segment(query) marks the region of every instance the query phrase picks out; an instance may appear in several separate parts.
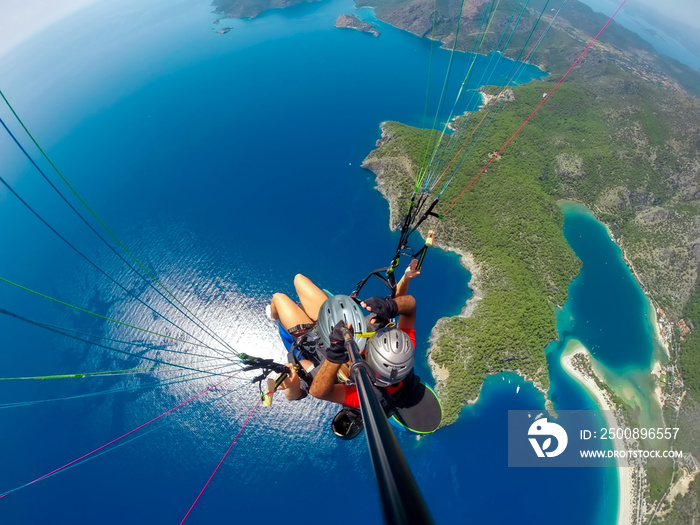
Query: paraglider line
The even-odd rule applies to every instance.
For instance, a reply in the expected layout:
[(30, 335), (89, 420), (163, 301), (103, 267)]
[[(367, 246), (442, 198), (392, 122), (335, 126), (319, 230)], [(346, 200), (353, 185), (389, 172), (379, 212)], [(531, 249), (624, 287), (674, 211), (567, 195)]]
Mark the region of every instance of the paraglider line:
[(625, 4), (627, 0), (623, 0), (621, 4), (576, 60), (549, 93), (547, 97), (543, 99), (531, 114), (486, 165), (450, 205), (447, 209), (445, 213), (447, 213), (472, 185), (501, 154), (510, 143), (519, 133), (549, 98), (583, 57)]
[(260, 398), (246, 419), (238, 433), (214, 470), (187, 512), (180, 523), (182, 525), (185, 521), (198, 501), (220, 467), (239, 437), (257, 409), (262, 400)]
[(88, 457), (131, 434), (159, 419), (210, 391), (236, 375), (235, 374), (209, 387), (203, 391), (177, 405), (158, 416), (122, 435), (97, 448), (62, 466), (27, 483), (0, 495), (0, 500), (11, 493), (35, 483), (55, 474)]
[[(147, 275), (192, 316), (188, 315), (170, 300), (138, 271), (108, 242), (97, 231), (67, 199), (40, 168), (15, 136), (0, 118), (2, 125), (13, 140), (26, 157), (47, 182), (61, 198), (73, 211), (113, 253), (119, 257), (126, 265), (169, 303), (187, 318), (208, 335), (235, 353), (234, 349), (205, 324), (164, 285), (157, 277), (153, 275), (117, 237), (97, 215), (69, 182), (40, 145), (19, 116), (2, 91), (0, 89), (0, 96), (36, 147), (58, 175), (83, 205), (104, 229), (135, 262), (145, 271)], [(200, 341), (180, 327), (171, 322), (178, 328), (195, 339)], [(170, 322), (167, 318), (158, 312), (156, 313)]]

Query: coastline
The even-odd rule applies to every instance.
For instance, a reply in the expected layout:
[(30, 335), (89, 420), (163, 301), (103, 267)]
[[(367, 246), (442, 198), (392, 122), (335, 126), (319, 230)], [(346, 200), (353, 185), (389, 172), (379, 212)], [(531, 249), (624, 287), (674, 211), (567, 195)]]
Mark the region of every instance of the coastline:
[[(645, 288), (633, 266), (620, 240), (617, 239), (609, 226), (598, 218), (593, 210), (589, 209), (584, 203), (571, 199), (562, 199), (557, 201), (557, 204), (563, 212), (565, 207), (569, 206), (579, 213), (585, 214), (595, 220), (605, 228), (610, 239), (620, 250), (620, 257), (644, 295), (647, 303), (648, 311), (647, 315), (651, 330), (650, 334), (654, 339), (655, 348), (650, 361), (648, 372), (654, 379), (654, 391), (649, 394), (656, 401), (659, 407), (663, 407), (663, 393), (660, 383), (660, 374), (665, 361), (671, 360), (670, 350), (665, 339), (662, 334), (662, 328), (657, 315), (657, 308), (650, 294)], [(657, 346), (661, 351), (656, 351)]]
[[(602, 411), (608, 427), (616, 427), (620, 426), (613, 413), (616, 409), (615, 404), (598, 385), (593, 377), (585, 374), (574, 366), (573, 361), (575, 356), (582, 355), (592, 364), (592, 358), (589, 352), (579, 341), (570, 340), (561, 356), (561, 364), (566, 373), (588, 392)], [(641, 487), (638, 481), (640, 476), (634, 474), (640, 467), (617, 467), (618, 485), (618, 500), (617, 525), (630, 525), (637, 522), (635, 518), (643, 507), (643, 499), (639, 497), (641, 493)], [(626, 443), (619, 439), (613, 439), (614, 451), (621, 451), (627, 449)], [(591, 370), (597, 375), (592, 365)]]
[[(644, 295), (649, 309), (643, 328), (638, 331), (648, 340), (650, 336), (653, 341), (653, 348), (647, 367), (644, 358), (635, 374), (626, 375), (626, 386), (630, 384), (636, 385), (636, 389), (627, 388), (612, 392), (613, 397), (624, 397), (625, 392), (630, 396), (636, 393), (638, 399), (645, 399), (653, 408), (654, 404), (663, 407), (663, 393), (662, 386), (667, 380), (663, 368), (674, 363), (668, 344), (670, 337), (663, 311), (658, 317), (655, 301), (643, 283), (629, 256), (630, 252), (638, 262), (638, 267), (652, 289), (655, 289), (654, 296), (665, 304), (669, 304), (655, 286), (654, 275), (647, 272), (644, 263), (646, 259), (640, 257), (634, 238), (630, 236), (616, 238), (610, 226), (596, 216), (606, 217), (614, 228), (617, 223), (609, 215), (595, 205), (593, 199), (591, 203), (594, 212), (585, 207), (581, 202), (569, 201), (583, 209), (600, 224), (604, 226), (609, 237), (619, 249), (620, 257)], [(571, 348), (568, 344), (565, 352), (561, 357), (561, 363), (566, 372), (586, 390), (603, 410), (616, 410), (616, 403), (610, 399), (610, 385), (618, 384), (610, 379), (608, 384), (603, 378), (602, 374), (608, 375), (608, 369), (595, 369), (591, 355), (580, 343), (576, 342), (580, 348)], [(617, 524), (642, 522), (645, 510), (642, 490), (645, 483), (642, 478), (645, 474), (644, 470), (638, 468), (639, 475), (632, 472), (632, 468), (626, 466), (622, 472), (618, 466), (617, 470), (618, 480), (619, 502)], [(441, 327), (445, 326), (441, 319), (431, 331), (428, 355), (428, 363), (434, 376), (438, 382), (447, 380), (449, 372), (433, 362), (431, 357)], [(469, 298), (458, 317), (467, 317), (475, 312), (479, 299)], [(580, 370), (575, 369), (576, 360), (572, 362), (576, 356), (584, 356), (591, 366)], [(607, 426), (620, 426), (614, 413), (606, 416)], [(473, 268), (460, 256), (460, 263), (469, 271), (473, 273)], [(491, 102), (482, 92), (482, 108)], [(478, 402), (478, 396), (465, 402), (469, 405)], [(625, 447), (625, 443), (615, 443), (615, 450)], [(444, 251), (452, 251), (462, 256), (460, 252), (445, 246)], [(476, 285), (473, 281), (468, 284), (476, 292)], [(664, 306), (672, 314), (677, 309)], [(622, 399), (620, 406), (624, 406), (627, 399)], [(385, 195), (392, 208), (392, 201)], [(674, 315), (676, 321), (682, 315)], [(578, 365), (581, 369), (580, 358)], [(586, 369), (590, 375), (586, 376)]]
[[(483, 270), (471, 253), (463, 251), (457, 248), (442, 245), (437, 247), (441, 250), (457, 254), (460, 258), (460, 263), (471, 275), (468, 286), (472, 293), (465, 303), (457, 317), (469, 317), (474, 311), (478, 303), (483, 297), (483, 293), (481, 285), (483, 274)], [(436, 388), (447, 380), (449, 376), (449, 371), (446, 367), (442, 367), (435, 362), (432, 358), (432, 354), (436, 347), (436, 342), (441, 324), (449, 318), (440, 318), (431, 331), (429, 338), (429, 347), (427, 351), (427, 363), (436, 382)], [(467, 401), (467, 406), (475, 404), (478, 400), (479, 396), (475, 398)]]
[(497, 99), (499, 95), (492, 95), (488, 94), (481, 90), (477, 91), (481, 96), (481, 103), (478, 107), (478, 110), (480, 110), (491, 104), (491, 102)]
[[(667, 359), (671, 359), (670, 352), (665, 343), (665, 340), (662, 334), (662, 329), (658, 320), (657, 312), (657, 308), (650, 294), (643, 284), (630, 259), (621, 241), (616, 238), (610, 226), (598, 218), (595, 212), (587, 207), (584, 203), (571, 199), (559, 199), (557, 204), (564, 213), (563, 209), (566, 205), (576, 208), (576, 211), (583, 213), (594, 219), (605, 228), (612, 242), (615, 243), (620, 250), (621, 258), (631, 273), (637, 284), (644, 294), (648, 304), (650, 321), (656, 335), (656, 342), (662, 349)], [(655, 360), (651, 359), (650, 370), (655, 368)]]
[[(473, 254), (455, 247), (443, 244), (435, 247), (449, 253), (454, 253), (460, 257), (460, 264), (472, 275), (468, 285), (473, 295), (466, 301), (459, 314), (451, 317), (461, 317), (466, 318), (472, 315), (478, 304), (483, 299), (484, 295), (482, 286), (484, 270), (483, 265), (477, 262)], [(431, 331), (429, 339), (429, 347), (427, 351), (428, 363), (436, 383), (443, 382), (450, 376), (447, 369), (440, 366), (431, 359), (442, 322), (449, 318), (443, 318), (438, 321)], [(543, 396), (545, 408), (549, 414), (554, 415), (553, 405), (548, 396), (548, 390), (518, 369), (510, 369), (492, 375), (498, 375), (504, 372), (511, 372), (521, 377), (524, 381), (532, 384)], [(477, 397), (466, 401), (465, 407), (476, 404), (480, 397), (480, 392)]]
[[(361, 164), (361, 168), (371, 171), (375, 176), (375, 188), (382, 195), (389, 205), (389, 225), (390, 231), (396, 231), (396, 225), (399, 220), (397, 206), (397, 202), (400, 197), (395, 184), (389, 184), (388, 178), (385, 175), (386, 164), (391, 164), (397, 160), (393, 157), (388, 159), (369, 159), (369, 154)], [(415, 175), (415, 169), (411, 162), (408, 158), (404, 157), (399, 160), (407, 180)], [(376, 142), (375, 147), (378, 149), (390, 140), (387, 136), (386, 122), (381, 122), (379, 126), (381, 133), (380, 137)]]

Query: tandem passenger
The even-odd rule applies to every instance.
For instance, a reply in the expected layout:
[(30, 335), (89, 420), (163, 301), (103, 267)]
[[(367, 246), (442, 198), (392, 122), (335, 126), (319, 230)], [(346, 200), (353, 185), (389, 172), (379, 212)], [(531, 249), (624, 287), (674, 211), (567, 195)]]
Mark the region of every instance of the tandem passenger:
[[(416, 300), (407, 293), (410, 281), (420, 274), (414, 259), (397, 285), (395, 298), (372, 297), (360, 304), (370, 315), (367, 322), (363, 311), (349, 296), (339, 295), (329, 297), (305, 277), (299, 275), (294, 279), (301, 306), (297, 305), (284, 294), (275, 294), (268, 308), (268, 316), (278, 320), (285, 330), (279, 330), (290, 350), (290, 375), (281, 385), (288, 399), (300, 399), (307, 395), (345, 405), (333, 422), (334, 433), (348, 440), (358, 434), (362, 428), (357, 387), (348, 383), (348, 357), (344, 342), (344, 331), (349, 328), (373, 375), (375, 391), (391, 422), (400, 428), (419, 433), (428, 433), (438, 429), (441, 419), (441, 407), (435, 393), (414, 374), (413, 367), (415, 359), (415, 322)], [(389, 320), (399, 316), (395, 328)], [(376, 331), (367, 342), (367, 331)]]

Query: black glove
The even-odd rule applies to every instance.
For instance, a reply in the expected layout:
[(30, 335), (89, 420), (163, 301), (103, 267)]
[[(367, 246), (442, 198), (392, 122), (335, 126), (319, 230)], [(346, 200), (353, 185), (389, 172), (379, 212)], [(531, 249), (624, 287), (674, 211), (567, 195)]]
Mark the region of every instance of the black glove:
[(334, 327), (329, 336), (330, 340), (330, 346), (327, 350), (327, 355), (326, 359), (330, 362), (337, 364), (343, 364), (350, 360), (345, 345), (345, 334), (348, 330), (344, 325), (343, 321), (339, 321)]
[(365, 307), (373, 313), (378, 318), (377, 321), (385, 322), (389, 319), (398, 316), (398, 306), (395, 300), (389, 297), (383, 298), (376, 296), (364, 301)]

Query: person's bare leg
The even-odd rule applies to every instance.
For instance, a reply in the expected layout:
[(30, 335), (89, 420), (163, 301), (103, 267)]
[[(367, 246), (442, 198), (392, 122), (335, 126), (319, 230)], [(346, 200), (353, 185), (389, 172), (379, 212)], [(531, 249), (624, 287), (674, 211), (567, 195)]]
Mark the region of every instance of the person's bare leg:
[(328, 297), (326, 293), (317, 286), (309, 279), (301, 274), (297, 274), (294, 279), (294, 285), (303, 308), (306, 313), (313, 321), (317, 321), (319, 309)]
[(305, 312), (291, 299), (283, 293), (275, 293), (270, 304), (271, 314), (274, 319), (278, 319), (282, 325), (287, 330), (295, 326), (302, 324), (308, 324), (313, 322)]

